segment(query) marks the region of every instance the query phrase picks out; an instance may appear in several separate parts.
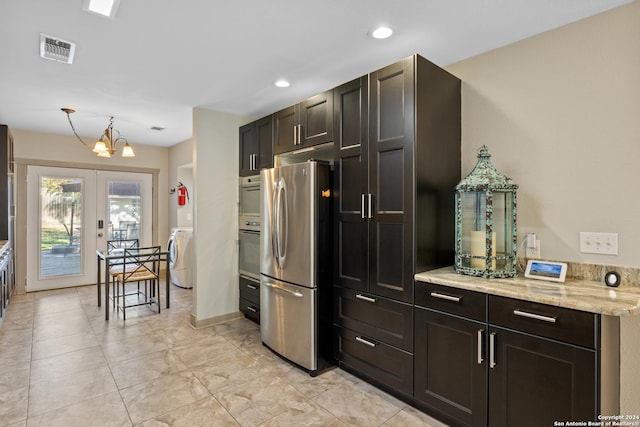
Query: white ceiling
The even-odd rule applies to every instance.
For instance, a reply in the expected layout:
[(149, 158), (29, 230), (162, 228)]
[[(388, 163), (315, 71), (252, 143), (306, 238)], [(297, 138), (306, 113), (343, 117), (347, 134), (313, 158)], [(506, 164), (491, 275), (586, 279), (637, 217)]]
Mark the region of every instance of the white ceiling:
[[(260, 117), (415, 53), (443, 66), (630, 2), (626, 0), (229, 0), (121, 0), (115, 20), (82, 11), (82, 0), (1, 0), (0, 5), (0, 122), (14, 128), (62, 134), (72, 134), (61, 106), (78, 110), (72, 117), (79, 134), (91, 138), (99, 137), (110, 116), (115, 116), (115, 126), (130, 142), (170, 147), (192, 136), (192, 108), (198, 106), (236, 114)], [(74, 63), (70, 65), (39, 58), (39, 33), (77, 43)], [(369, 29), (380, 24), (391, 26), (395, 32), (391, 39), (375, 40), (367, 36)], [(291, 87), (284, 89), (276, 88), (273, 83), (280, 78), (291, 80)], [(150, 130), (152, 126), (165, 127), (161, 132)]]

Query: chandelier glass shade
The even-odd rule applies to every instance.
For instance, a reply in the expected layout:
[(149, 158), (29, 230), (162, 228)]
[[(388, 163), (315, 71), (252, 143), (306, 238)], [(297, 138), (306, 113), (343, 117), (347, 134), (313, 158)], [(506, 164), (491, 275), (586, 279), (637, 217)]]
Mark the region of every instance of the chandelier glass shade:
[[(104, 157), (109, 158), (116, 153), (116, 148), (119, 143), (124, 143), (121, 153), (121, 157), (135, 157), (134, 150), (125, 138), (120, 136), (119, 132), (115, 130), (117, 136), (114, 138), (113, 122), (114, 118), (110, 116), (109, 124), (100, 137), (94, 144), (92, 150), (99, 157)], [(76, 138), (84, 145), (91, 148), (90, 144), (87, 144), (77, 133), (69, 115), (75, 112), (75, 110), (68, 108), (61, 108), (62, 111), (66, 113), (69, 123)]]

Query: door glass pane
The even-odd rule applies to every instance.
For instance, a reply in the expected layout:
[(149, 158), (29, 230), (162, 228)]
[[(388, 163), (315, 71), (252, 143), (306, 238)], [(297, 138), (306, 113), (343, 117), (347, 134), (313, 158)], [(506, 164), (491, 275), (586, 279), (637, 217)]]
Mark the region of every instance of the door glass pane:
[(108, 202), (109, 224), (109, 240), (140, 239), (141, 219), (141, 184), (137, 182), (108, 181)]
[(40, 180), (40, 193), (41, 197), (40, 210), (40, 278), (78, 274), (82, 272), (81, 246), (83, 241), (82, 209), (83, 205), (82, 196), (83, 179), (42, 176)]

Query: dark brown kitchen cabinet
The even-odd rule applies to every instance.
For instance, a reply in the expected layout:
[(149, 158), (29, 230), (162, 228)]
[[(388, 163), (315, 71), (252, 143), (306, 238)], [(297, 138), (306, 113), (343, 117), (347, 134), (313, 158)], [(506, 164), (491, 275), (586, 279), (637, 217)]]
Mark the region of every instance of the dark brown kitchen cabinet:
[(414, 397), (420, 407), (454, 426), (529, 426), (552, 425), (554, 421), (566, 420), (595, 421), (598, 414), (618, 411), (619, 404), (602, 391), (601, 378), (619, 376), (616, 366), (617, 358), (602, 357), (599, 350), (611, 326), (601, 328), (602, 316), (575, 310), (426, 283), (417, 282), (415, 313), (415, 370)]
[(246, 176), (257, 175), (261, 169), (272, 167), (273, 165), (272, 147), (273, 143), (273, 116), (270, 115), (245, 125), (239, 128), (239, 176)]
[(599, 366), (600, 315), (490, 295), (489, 300), (489, 400), (489, 417), (488, 422), (490, 426), (509, 426), (516, 425), (524, 427), (546, 425), (553, 425), (554, 421), (578, 420), (583, 421), (596, 421), (600, 412), (599, 391), (600, 370), (607, 371), (607, 366)]
[(239, 310), (249, 319), (257, 323), (260, 323), (260, 283), (256, 281), (240, 276), (239, 279), (239, 292), (240, 296), (239, 303)]
[(405, 59), (334, 89), (334, 100), (336, 136), (334, 144), (336, 164), (335, 169), (335, 228), (336, 284), (368, 293), (411, 303), (413, 299), (413, 273), (451, 264), (453, 257), (453, 237), (454, 199), (452, 190), (460, 178), (460, 80), (418, 55)]
[(423, 58), (416, 55), (334, 88), (334, 283), (336, 291), (334, 308), (336, 331), (335, 352), (340, 366), (406, 398), (413, 397), (414, 326), (413, 313), (414, 292), (413, 279), (415, 272), (448, 265), (453, 258), (454, 187), (460, 178), (460, 80)]
[(368, 279), (369, 275), (368, 262), (369, 256), (368, 221), (363, 216), (364, 195), (368, 193), (368, 115), (368, 76), (364, 76), (334, 89), (334, 123), (336, 123), (334, 149), (335, 156), (334, 179), (335, 196), (334, 201), (334, 242), (336, 249), (334, 253), (334, 267), (336, 283), (347, 288), (368, 292)]
[(486, 323), (463, 318), (432, 310), (415, 308), (415, 371), (414, 398), (427, 406), (430, 411), (435, 411), (443, 418), (467, 426), (487, 426), (487, 369), (485, 359)]
[(274, 114), (274, 154), (279, 154), (333, 141), (333, 91), (330, 90), (311, 97), (293, 106), (284, 109)]
[(486, 356), (487, 346), (487, 294), (436, 285), (428, 283), (416, 282), (415, 293), (415, 371), (414, 398), (430, 411), (452, 424), (479, 427), (487, 425), (487, 394), (488, 374)]

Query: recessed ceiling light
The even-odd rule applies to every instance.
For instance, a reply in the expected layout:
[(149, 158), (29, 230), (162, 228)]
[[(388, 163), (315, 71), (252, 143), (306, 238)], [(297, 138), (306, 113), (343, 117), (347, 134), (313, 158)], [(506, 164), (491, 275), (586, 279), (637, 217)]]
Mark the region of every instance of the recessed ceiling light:
[(290, 83), (288, 81), (284, 80), (279, 80), (275, 82), (275, 84), (276, 86), (282, 88), (289, 87), (290, 85)]
[(389, 37), (392, 35), (393, 31), (391, 28), (383, 26), (373, 29), (370, 34), (373, 38), (380, 39), (384, 39)]
[(114, 18), (119, 5), (120, 0), (83, 0), (83, 10), (102, 15), (110, 18)]

